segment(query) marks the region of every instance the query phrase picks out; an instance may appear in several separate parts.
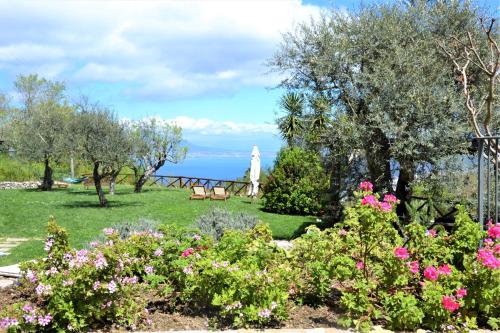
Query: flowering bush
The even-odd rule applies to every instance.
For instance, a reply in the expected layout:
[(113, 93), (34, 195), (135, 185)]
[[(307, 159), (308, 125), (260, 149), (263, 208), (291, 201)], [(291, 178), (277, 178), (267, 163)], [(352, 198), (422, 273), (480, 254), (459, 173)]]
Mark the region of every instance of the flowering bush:
[(254, 325), (260, 326), (285, 319), (291, 302), (318, 304), (324, 302), (339, 304), (345, 312), (338, 323), (362, 330), (368, 330), (374, 321), (382, 320), (392, 329), (414, 330), (420, 327), (435, 330), (453, 330), (462, 331), (479, 326), (488, 326), (496, 330), (500, 324), (500, 224), (489, 222), (484, 233), (463, 208), (459, 206), (453, 231), (449, 234), (442, 228), (427, 230), (423, 225), (413, 223), (405, 227), (406, 240), (401, 237), (393, 226), (398, 222), (394, 209), (397, 199), (391, 194), (381, 196), (372, 192), (373, 188), (369, 182), (363, 182), (356, 194), (356, 201), (346, 209), (346, 220), (334, 227), (322, 231), (315, 227), (308, 227), (307, 233), (296, 239), (292, 250), (288, 253), (273, 244), (268, 225), (258, 224), (250, 231), (229, 230), (216, 243), (192, 230), (161, 226), (156, 230), (134, 231), (126, 237), (113, 228), (105, 228), (103, 241), (92, 243), (92, 249), (69, 249), (66, 232), (50, 220), (45, 247), (48, 256), (42, 260), (24, 263), (19, 287), (26, 296), (23, 301), (0, 310), (0, 327), (16, 332), (82, 331), (115, 324), (132, 328), (144, 321), (147, 300), (143, 297), (145, 290), (162, 299), (173, 310), (180, 306), (202, 309), (210, 309), (235, 327)]
[(194, 253), (185, 257), (185, 266), (183, 270), (186, 277), (186, 288), (183, 292), (184, 301), (191, 303), (195, 306), (215, 306), (223, 317), (230, 318), (236, 327), (251, 323), (265, 323), (286, 318), (287, 314), (287, 304), (292, 277), (291, 271), (284, 252), (266, 239), (269, 231), (263, 232), (263, 227), (259, 225), (259, 233), (251, 232), (232, 231), (226, 232), (219, 242), (202, 254)]

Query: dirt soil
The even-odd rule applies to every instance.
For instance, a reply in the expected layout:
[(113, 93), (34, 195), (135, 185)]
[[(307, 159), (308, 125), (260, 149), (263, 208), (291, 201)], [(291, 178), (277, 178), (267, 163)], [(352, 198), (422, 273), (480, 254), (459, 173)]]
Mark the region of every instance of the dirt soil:
[[(137, 329), (145, 331), (178, 330), (197, 330), (220, 329), (233, 329), (228, 323), (222, 323), (217, 320), (216, 316), (208, 311), (199, 311), (193, 312), (188, 309), (181, 309), (177, 312), (171, 313), (159, 302), (153, 302), (148, 305), (149, 313), (146, 317), (148, 324), (140, 325)], [(327, 306), (323, 306), (315, 308), (308, 306), (297, 306), (292, 307), (289, 312), (289, 319), (283, 322), (276, 322), (266, 328), (318, 328), (339, 327), (335, 324), (338, 314), (333, 309)], [(23, 298), (22, 292), (12, 286), (5, 288), (0, 288), (0, 312), (4, 307), (17, 302), (22, 302)], [(123, 328), (116, 327), (98, 330), (97, 332), (121, 332), (125, 331)], [(263, 327), (254, 327), (257, 328), (265, 328)]]

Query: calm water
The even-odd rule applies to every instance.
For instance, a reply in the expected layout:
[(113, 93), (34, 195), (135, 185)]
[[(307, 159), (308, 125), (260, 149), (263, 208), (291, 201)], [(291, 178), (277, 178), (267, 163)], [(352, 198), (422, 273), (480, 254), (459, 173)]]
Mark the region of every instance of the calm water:
[[(205, 156), (201, 157), (192, 157), (188, 156), (181, 164), (168, 164), (161, 168), (157, 173), (157, 175), (179, 176), (187, 176), (205, 178), (209, 178), (227, 180), (235, 180), (239, 177), (243, 177), (244, 173), (250, 166), (250, 157), (211, 157)], [(275, 157), (269, 157), (265, 156), (261, 158), (261, 168), (266, 169), (272, 166)]]

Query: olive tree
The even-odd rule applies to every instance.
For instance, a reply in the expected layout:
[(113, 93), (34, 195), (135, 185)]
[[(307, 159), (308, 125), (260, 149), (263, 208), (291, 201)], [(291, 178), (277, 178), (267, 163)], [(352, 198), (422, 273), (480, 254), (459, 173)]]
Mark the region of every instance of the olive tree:
[(77, 113), (72, 117), (69, 128), (71, 134), (70, 147), (81, 159), (90, 163), (93, 170), (92, 175), (97, 193), (99, 198), (99, 203), (101, 207), (107, 207), (108, 203), (103, 191), (101, 181), (106, 177), (115, 179), (121, 168), (130, 160), (131, 148), (127, 128), (117, 120), (114, 114), (106, 108), (96, 103), (91, 103), (84, 99), (80, 103), (76, 105)]
[(63, 83), (50, 81), (35, 75), (19, 75), (15, 83), (16, 89), (21, 99), (21, 106), (11, 122), (11, 142), (20, 157), (32, 162), (44, 162), (44, 173), (41, 190), (51, 190), (53, 184), (51, 163), (59, 161), (61, 157), (65, 155), (64, 145), (66, 134), (66, 127), (68, 118), (74, 110), (67, 102), (64, 93), (65, 87)]
[(144, 184), (145, 184), (149, 177), (167, 163), (178, 163), (185, 159), (187, 147), (181, 147), (182, 135), (182, 130), (180, 127), (156, 120), (154, 118), (137, 122), (132, 125), (133, 149), (133, 153), (132, 168), (135, 174), (135, 192), (140, 193)]
[[(347, 13), (334, 11), (325, 14), (320, 18), (300, 25), (294, 30), (283, 35), (283, 40), (278, 51), (268, 64), (272, 69), (286, 75), (280, 86), (290, 91), (300, 92), (312, 100), (317, 96), (328, 99), (332, 106), (329, 123), (323, 136), (322, 145), (327, 151), (324, 155), (335, 160), (326, 162), (333, 167), (362, 159), (367, 171), (364, 175), (374, 182), (378, 191), (392, 191), (393, 177), (397, 176), (396, 193), (402, 202), (398, 207), (398, 215), (404, 215), (405, 203), (411, 196), (411, 184), (415, 177), (440, 169), (442, 158), (466, 152), (467, 118), (461, 103), (458, 89), (445, 55), (440, 50), (435, 41), (454, 32), (477, 29), (477, 13), (466, 1), (414, 1), (410, 3), (397, 2), (378, 4)], [(349, 181), (336, 180), (340, 184), (351, 184)], [(347, 177), (352, 177), (347, 169)], [(331, 169), (332, 174), (338, 169)]]

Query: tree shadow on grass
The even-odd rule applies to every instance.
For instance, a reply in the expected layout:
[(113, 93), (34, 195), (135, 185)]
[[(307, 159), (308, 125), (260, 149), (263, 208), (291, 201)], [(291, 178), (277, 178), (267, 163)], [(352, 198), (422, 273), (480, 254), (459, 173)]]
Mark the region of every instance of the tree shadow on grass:
[(60, 208), (100, 208), (104, 209), (109, 208), (132, 207), (133, 206), (137, 207), (140, 206), (144, 206), (144, 203), (140, 202), (116, 202), (112, 201), (108, 202), (108, 207), (100, 207), (99, 203), (96, 199), (95, 203), (94, 201), (77, 201), (61, 203), (62, 204), (56, 205)]
[(305, 221), (297, 228), (295, 230), (290, 238), (290, 239), (294, 239), (299, 237), (305, 233), (307, 228), (313, 225), (317, 227), (321, 230), (323, 230), (329, 227), (331, 227), (331, 224), (324, 221), (317, 222), (315, 221)]

